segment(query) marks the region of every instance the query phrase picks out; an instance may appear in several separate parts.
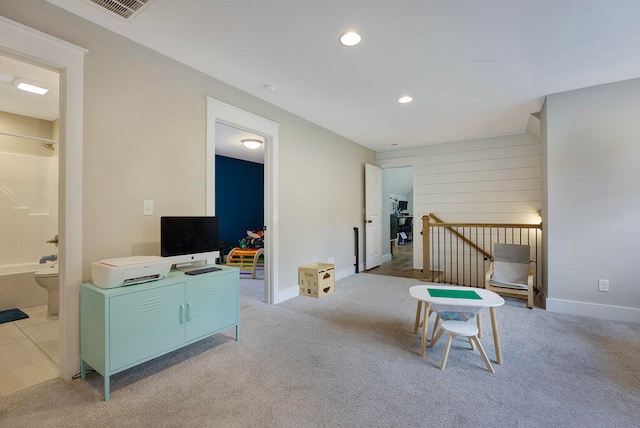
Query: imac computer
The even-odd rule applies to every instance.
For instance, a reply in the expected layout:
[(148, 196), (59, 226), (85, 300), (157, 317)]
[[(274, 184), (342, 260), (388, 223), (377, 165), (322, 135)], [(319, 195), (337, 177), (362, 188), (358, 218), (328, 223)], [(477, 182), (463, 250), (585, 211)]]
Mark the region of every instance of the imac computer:
[(214, 264), (219, 257), (219, 236), (218, 217), (212, 216), (163, 216), (160, 221), (161, 227), (161, 256), (171, 259), (177, 269), (185, 271), (192, 268), (209, 264)]

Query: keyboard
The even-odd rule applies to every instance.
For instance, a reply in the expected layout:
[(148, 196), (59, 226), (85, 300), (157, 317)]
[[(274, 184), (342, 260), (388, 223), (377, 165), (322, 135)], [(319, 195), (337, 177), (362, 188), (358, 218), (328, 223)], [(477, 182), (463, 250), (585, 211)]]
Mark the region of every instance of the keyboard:
[(222, 270), (221, 268), (215, 267), (206, 267), (202, 268), (192, 270), (183, 272), (187, 275), (196, 275), (213, 272)]

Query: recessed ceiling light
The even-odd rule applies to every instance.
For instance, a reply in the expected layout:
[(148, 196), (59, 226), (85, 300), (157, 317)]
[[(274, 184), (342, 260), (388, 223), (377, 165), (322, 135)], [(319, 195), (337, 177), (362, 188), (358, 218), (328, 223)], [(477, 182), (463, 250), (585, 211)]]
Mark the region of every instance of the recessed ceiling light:
[(359, 44), (361, 40), (361, 36), (358, 33), (354, 32), (347, 32), (340, 37), (340, 42), (342, 45), (350, 47)]
[(42, 95), (46, 94), (49, 90), (49, 89), (40, 84), (36, 84), (36, 82), (28, 82), (24, 80), (26, 79), (20, 78), (16, 78), (12, 85), (16, 86), (19, 89), (25, 91)]
[(256, 139), (245, 139), (241, 140), (242, 144), (247, 148), (253, 150), (255, 150), (262, 146), (263, 142), (263, 141)]
[(413, 100), (413, 98), (409, 96), (402, 96), (398, 101), (399, 103), (403, 103), (403, 104), (412, 102)]

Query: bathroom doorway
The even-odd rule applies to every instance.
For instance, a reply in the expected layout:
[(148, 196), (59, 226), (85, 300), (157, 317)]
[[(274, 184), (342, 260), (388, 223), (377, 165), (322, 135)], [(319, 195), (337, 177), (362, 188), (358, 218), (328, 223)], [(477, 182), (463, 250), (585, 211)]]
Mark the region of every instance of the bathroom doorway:
[[(59, 376), (59, 346), (58, 287), (46, 289), (36, 283), (35, 272), (46, 272), (58, 285), (57, 264), (58, 253), (59, 189), (60, 73), (6, 55), (0, 55), (0, 78), (4, 84), (0, 86), (0, 243), (0, 311), (9, 311), (25, 318), (0, 324), (0, 396)], [(27, 91), (20, 89), (20, 83), (38, 87)], [(14, 355), (22, 355), (18, 360)]]
[(4, 35), (0, 40), (0, 55), (20, 60), (59, 73), (60, 89), (60, 117), (59, 130), (60, 140), (59, 169), (58, 226), (60, 243), (58, 249), (60, 311), (59, 312), (59, 377), (69, 382), (78, 371), (80, 366), (79, 343), (79, 291), (82, 280), (82, 168), (84, 57), (87, 50), (0, 16), (0, 33)]

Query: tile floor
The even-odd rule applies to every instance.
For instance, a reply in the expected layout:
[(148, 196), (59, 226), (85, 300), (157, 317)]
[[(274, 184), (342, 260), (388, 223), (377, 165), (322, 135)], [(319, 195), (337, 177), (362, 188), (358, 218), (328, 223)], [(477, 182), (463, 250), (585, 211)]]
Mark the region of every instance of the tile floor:
[(58, 348), (59, 339), (58, 316), (48, 316), (46, 305), (20, 309), (27, 314), (29, 318), (8, 323), (0, 324), (0, 396), (6, 395), (53, 378), (58, 376), (59, 355)]

